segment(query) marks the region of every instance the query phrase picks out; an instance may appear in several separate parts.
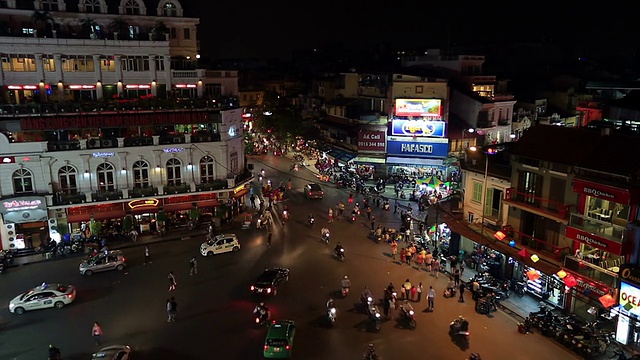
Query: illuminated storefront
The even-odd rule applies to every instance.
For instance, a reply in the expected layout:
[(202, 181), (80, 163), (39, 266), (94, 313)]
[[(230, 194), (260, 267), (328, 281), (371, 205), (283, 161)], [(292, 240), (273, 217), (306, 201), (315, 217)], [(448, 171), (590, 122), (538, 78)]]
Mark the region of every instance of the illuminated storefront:
[(618, 297), (619, 305), (611, 311), (611, 317), (617, 316), (616, 323), (615, 340), (620, 343), (636, 349), (640, 348), (640, 268), (634, 266), (630, 264), (624, 264), (621, 268), (620, 274), (621, 278), (620, 288)]
[(0, 202), (0, 212), (2, 215), (2, 222), (6, 232), (6, 241), (2, 243), (7, 244), (6, 249), (20, 249), (36, 247), (46, 242), (49, 232), (47, 223), (48, 217), (46, 202), (45, 198), (41, 196), (25, 196), (5, 199)]

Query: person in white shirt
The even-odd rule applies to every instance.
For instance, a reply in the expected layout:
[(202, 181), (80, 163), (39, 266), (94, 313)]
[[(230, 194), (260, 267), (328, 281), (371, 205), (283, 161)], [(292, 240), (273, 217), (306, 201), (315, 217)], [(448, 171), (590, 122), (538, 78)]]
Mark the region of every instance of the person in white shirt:
[(427, 293), (428, 306), (427, 310), (433, 311), (434, 309), (434, 301), (436, 294), (436, 293), (432, 286), (429, 286), (429, 289)]

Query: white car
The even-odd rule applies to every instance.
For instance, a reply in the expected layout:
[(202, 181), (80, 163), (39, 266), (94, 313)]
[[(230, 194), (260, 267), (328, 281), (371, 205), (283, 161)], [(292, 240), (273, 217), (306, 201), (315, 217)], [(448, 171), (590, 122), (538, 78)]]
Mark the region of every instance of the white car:
[(73, 302), (76, 297), (76, 289), (73, 285), (55, 284), (50, 284), (44, 283), (16, 297), (9, 302), (9, 312), (20, 315), (27, 311), (54, 307), (61, 308)]
[(126, 345), (114, 345), (103, 348), (97, 352), (92, 354), (92, 360), (126, 360), (130, 359), (131, 355), (131, 348)]
[(240, 250), (240, 244), (235, 234), (221, 234), (201, 244), (200, 253), (204, 256), (211, 256), (217, 254), (229, 252), (235, 252)]

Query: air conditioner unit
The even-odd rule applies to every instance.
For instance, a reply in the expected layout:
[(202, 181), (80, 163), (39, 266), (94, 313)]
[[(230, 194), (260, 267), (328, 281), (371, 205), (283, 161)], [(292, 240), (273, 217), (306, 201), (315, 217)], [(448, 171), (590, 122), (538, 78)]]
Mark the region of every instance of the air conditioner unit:
[(56, 216), (59, 220), (60, 219), (64, 218), (65, 214), (60, 212), (56, 214)]
[(60, 146), (60, 150), (69, 150), (70, 148), (69, 144), (61, 144)]
[(112, 140), (102, 140), (101, 143), (102, 147), (111, 147), (112, 145)]

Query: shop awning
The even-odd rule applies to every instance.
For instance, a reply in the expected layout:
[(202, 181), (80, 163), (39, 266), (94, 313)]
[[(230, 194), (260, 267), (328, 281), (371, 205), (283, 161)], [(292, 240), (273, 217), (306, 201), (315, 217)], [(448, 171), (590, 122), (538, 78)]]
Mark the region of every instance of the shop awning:
[(137, 207), (133, 209), (131, 209), (131, 214), (136, 215), (146, 214), (153, 213), (158, 213), (159, 209), (159, 207), (155, 206), (144, 206), (140, 207)]
[(250, 189), (245, 189), (247, 188), (243, 189), (234, 194), (233, 197), (236, 198), (243, 197), (241, 196), (245, 195), (250, 192)]
[(387, 164), (392, 165), (396, 164), (399, 165), (417, 165), (438, 166), (442, 166), (444, 163), (444, 159), (439, 159), (417, 158), (391, 157), (387, 157), (386, 162)]
[[(99, 221), (103, 220), (120, 219), (126, 217), (126, 212), (123, 210), (117, 210), (113, 211), (93, 212), (93, 219)], [(67, 220), (69, 223), (88, 222), (91, 220), (91, 213), (87, 212), (86, 213), (76, 214), (72, 214), (67, 216)]]
[(386, 162), (386, 158), (381, 158), (362, 156), (356, 156), (352, 161), (356, 163), (367, 164), (385, 164)]
[(187, 203), (175, 203), (165, 204), (163, 207), (163, 211), (165, 212), (169, 212), (184, 211), (194, 209), (193, 202), (189, 202)]
[(215, 207), (220, 205), (219, 201), (216, 199), (211, 199), (209, 200), (205, 200), (199, 201), (197, 202), (197, 206), (200, 208), (206, 208)]
[(327, 154), (327, 156), (332, 157), (338, 159), (343, 153), (343, 152), (336, 149), (331, 149)]
[(345, 153), (347, 152), (343, 153), (337, 158), (340, 161), (347, 163), (356, 157), (356, 155), (355, 154)]

